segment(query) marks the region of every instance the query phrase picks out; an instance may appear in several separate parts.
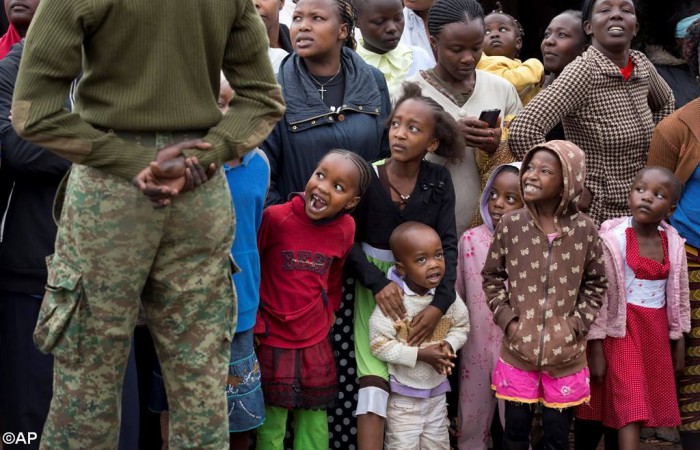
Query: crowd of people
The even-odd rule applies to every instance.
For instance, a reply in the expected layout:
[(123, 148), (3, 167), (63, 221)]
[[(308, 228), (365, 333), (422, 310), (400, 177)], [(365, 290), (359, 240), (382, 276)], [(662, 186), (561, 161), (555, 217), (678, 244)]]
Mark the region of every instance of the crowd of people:
[(165, 9), (156, 2), (69, 0), (4, 0), (10, 28), (0, 41), (0, 422), (4, 448), (79, 449), (154, 448), (146, 434), (172, 449), (452, 449), (563, 449), (576, 448), (639, 449), (641, 428), (679, 427), (683, 450), (700, 448), (700, 3), (673, 17), (674, 66), (658, 64), (661, 47), (639, 52), (631, 45), (640, 27), (635, 0), (584, 0), (580, 10), (565, 10), (552, 18), (541, 39), (541, 58), (520, 59), (525, 29), (500, 3), (487, 15), (478, 0), (270, 0), (175, 1)]

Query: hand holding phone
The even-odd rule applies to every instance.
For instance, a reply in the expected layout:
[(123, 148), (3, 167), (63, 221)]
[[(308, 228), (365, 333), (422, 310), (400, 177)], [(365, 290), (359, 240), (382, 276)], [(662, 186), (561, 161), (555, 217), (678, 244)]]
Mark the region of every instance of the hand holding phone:
[(489, 128), (495, 128), (497, 120), (500, 115), (501, 111), (500, 109), (488, 109), (482, 111), (479, 117), (479, 120), (483, 121), (488, 123)]

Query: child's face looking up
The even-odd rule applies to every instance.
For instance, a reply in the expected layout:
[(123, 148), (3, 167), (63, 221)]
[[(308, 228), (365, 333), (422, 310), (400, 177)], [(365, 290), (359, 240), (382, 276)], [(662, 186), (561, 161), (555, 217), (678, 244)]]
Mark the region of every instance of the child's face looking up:
[(393, 50), (398, 46), (404, 27), (404, 19), (402, 5), (400, 0), (365, 0), (357, 22), (358, 27), (362, 32), (363, 44), (364, 48), (375, 53), (382, 54)]
[(435, 123), (434, 114), (428, 105), (419, 100), (413, 99), (407, 99), (396, 108), (389, 124), (389, 141), (392, 160), (406, 163), (418, 160), (422, 160), (428, 151), (436, 151), (439, 141), (434, 137), (435, 129)]
[(359, 179), (360, 175), (358, 169), (351, 160), (342, 155), (331, 153), (323, 158), (308, 181), (305, 188), (305, 210), (308, 217), (313, 220), (320, 220), (334, 217), (344, 210), (349, 210), (355, 207), (359, 201)]
[(515, 172), (502, 170), (494, 179), (490, 190), (488, 204), (488, 211), (494, 227), (498, 224), (502, 216), (506, 213), (523, 207), (523, 203), (519, 189), (519, 174)]
[(521, 179), (523, 188), (524, 202), (547, 202), (561, 198), (563, 187), (563, 176), (561, 163), (559, 159), (555, 154), (548, 150), (538, 150), (532, 156), (528, 164), (523, 170)]
[(485, 28), (484, 53), (490, 56), (504, 56), (512, 59), (516, 57), (522, 46), (522, 40), (519, 35), (519, 31), (516, 25), (511, 18), (502, 14), (494, 13), (486, 16), (484, 20)]
[(631, 191), (628, 198), (628, 204), (635, 221), (641, 224), (646, 224), (659, 223), (668, 217), (672, 211), (673, 205), (673, 184), (666, 174), (657, 170), (650, 169), (645, 171), (634, 180)]
[(438, 286), (443, 278), (445, 270), (445, 264), (442, 243), (438, 234), (433, 230), (427, 230), (423, 227), (413, 230), (407, 231), (398, 244), (394, 251), (397, 262), (396, 266), (399, 274), (403, 276), (406, 284), (412, 291), (419, 295), (425, 295), (427, 291)]
[(226, 113), (229, 108), (229, 103), (233, 96), (233, 91), (228, 82), (225, 81), (221, 83), (219, 96), (218, 101), (218, 106), (222, 113)]

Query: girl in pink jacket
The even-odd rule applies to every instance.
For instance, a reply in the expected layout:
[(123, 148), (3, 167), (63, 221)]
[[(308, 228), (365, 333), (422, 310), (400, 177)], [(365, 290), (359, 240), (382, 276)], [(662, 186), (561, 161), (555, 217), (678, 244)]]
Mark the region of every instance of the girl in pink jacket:
[(675, 427), (681, 424), (677, 403), (674, 370), (683, 370), (685, 348), (683, 333), (690, 331), (690, 308), (688, 290), (687, 265), (684, 242), (675, 229), (664, 221), (672, 212), (682, 188), (672, 172), (660, 167), (647, 167), (637, 174), (627, 201), (633, 216), (609, 220), (602, 224), (600, 233), (603, 243), (608, 289), (604, 304), (589, 334), (589, 365), (592, 382), (590, 404), (579, 408), (577, 418), (602, 421), (604, 426), (618, 430), (619, 448), (638, 449), (640, 427)]
[[(483, 290), (481, 274), (495, 227), (504, 213), (524, 207), (519, 188), (520, 181), (519, 172), (521, 163), (517, 162), (496, 167), (487, 181), (481, 197), (480, 210), (484, 223), (463, 233), (458, 243), (458, 265), (456, 287), (456, 292), (466, 303), (471, 319), (472, 326), (469, 332), (466, 344), (462, 348), (460, 357), (461, 361), (459, 399), (459, 449), (487, 450), (489, 433), (496, 405), (494, 393), (491, 389), (491, 378), (499, 353), (503, 334), (499, 326), (494, 323), (493, 315), (487, 304), (485, 294)], [(500, 412), (503, 418), (503, 407)]]

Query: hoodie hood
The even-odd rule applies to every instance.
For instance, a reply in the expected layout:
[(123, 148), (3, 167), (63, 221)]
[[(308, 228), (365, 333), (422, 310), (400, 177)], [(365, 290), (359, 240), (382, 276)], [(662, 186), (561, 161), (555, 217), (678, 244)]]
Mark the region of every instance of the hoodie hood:
[[(586, 173), (585, 168), (585, 154), (579, 147), (570, 141), (555, 140), (537, 145), (528, 151), (522, 162), (522, 167), (526, 168), (535, 152), (542, 149), (551, 151), (557, 156), (562, 166), (562, 176), (563, 182), (562, 197), (556, 211), (554, 220), (556, 228), (561, 232), (566, 232), (571, 221), (575, 220), (579, 213), (578, 206), (583, 190)], [(542, 229), (537, 210), (531, 202), (524, 202), (538, 228)], [(520, 186), (520, 194), (525, 198), (521, 181)]]
[[(488, 210), (488, 203), (490, 195), (490, 191), (495, 179), (504, 168), (508, 166), (513, 167), (520, 171), (521, 163), (519, 162), (515, 162), (511, 163), (505, 164), (496, 167), (492, 172), (486, 183), (482, 193), (480, 205), (480, 211), (482, 219), (484, 223), (493, 234), (495, 228)], [(522, 191), (521, 186), (518, 190)]]

